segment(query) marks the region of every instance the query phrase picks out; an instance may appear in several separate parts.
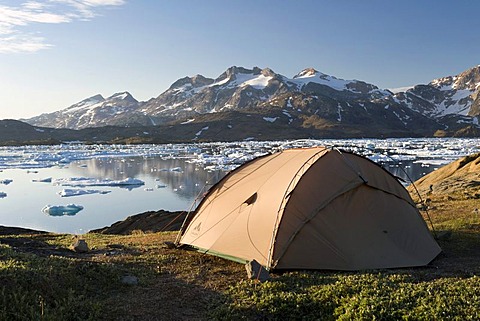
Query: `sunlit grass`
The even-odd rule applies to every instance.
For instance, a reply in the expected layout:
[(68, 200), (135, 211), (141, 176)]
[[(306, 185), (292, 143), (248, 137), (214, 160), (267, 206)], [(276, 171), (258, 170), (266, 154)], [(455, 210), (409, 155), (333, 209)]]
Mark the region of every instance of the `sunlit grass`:
[[(163, 242), (175, 240), (176, 232), (148, 233), (136, 231), (130, 235), (86, 234), (78, 237), (85, 239), (90, 249), (87, 253), (75, 253), (67, 249), (75, 240), (76, 236), (52, 234), (0, 236), (0, 320), (191, 320), (375, 320), (480, 320), (480, 224), (477, 212), (478, 200), (466, 198), (459, 195), (452, 195), (448, 198), (430, 198), (428, 214), (437, 233), (444, 235), (438, 241), (444, 252), (428, 266), (420, 268), (366, 271), (362, 272), (302, 271), (271, 274), (273, 279), (264, 283), (247, 280), (244, 267), (239, 264), (192, 251), (169, 249), (163, 246)], [(126, 285), (120, 281), (127, 275), (138, 277), (138, 285)]]

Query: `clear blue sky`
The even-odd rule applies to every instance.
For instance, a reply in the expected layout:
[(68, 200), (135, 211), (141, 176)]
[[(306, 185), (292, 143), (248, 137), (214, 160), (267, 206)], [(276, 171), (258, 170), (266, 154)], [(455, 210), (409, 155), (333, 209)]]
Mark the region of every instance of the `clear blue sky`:
[(270, 68), (290, 78), (308, 66), (342, 79), (357, 79), (372, 83), (382, 88), (393, 88), (428, 82), (435, 78), (457, 74), (480, 63), (479, 19), (480, 1), (459, 0), (455, 1), (429, 0), (421, 1), (347, 0), (227, 0), (35, 0), (0, 0), (0, 119), (28, 117), (65, 108), (81, 100), (99, 93), (106, 97), (121, 91), (128, 91), (139, 101), (160, 95), (178, 78), (200, 74), (214, 79), (231, 66)]

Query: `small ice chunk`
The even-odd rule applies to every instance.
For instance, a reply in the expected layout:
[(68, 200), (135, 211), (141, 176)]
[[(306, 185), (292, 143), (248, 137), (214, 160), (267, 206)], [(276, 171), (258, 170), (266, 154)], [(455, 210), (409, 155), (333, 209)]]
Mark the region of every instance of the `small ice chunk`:
[(64, 189), (61, 191), (57, 193), (62, 197), (66, 197), (77, 196), (93, 194), (105, 194), (110, 193), (110, 191), (96, 190), (92, 190), (74, 189)]
[(182, 172), (182, 168), (180, 167), (173, 167), (175, 168), (171, 168), (170, 171), (173, 172)]
[(0, 192), (0, 198), (4, 198), (8, 196), (7, 195), (5, 192)]
[(11, 179), (2, 179), (1, 181), (0, 179), (0, 184), (7, 185), (13, 182), (13, 180)]
[(152, 191), (155, 189), (151, 188), (146, 188), (143, 190), (148, 191)]
[(83, 210), (84, 207), (80, 205), (70, 204), (66, 205), (59, 205), (57, 206), (47, 205), (41, 210), (45, 213), (52, 216), (62, 216), (66, 215), (71, 216), (76, 215), (79, 211)]
[(161, 188), (165, 188), (168, 186), (164, 184), (157, 184), (156, 187), (157, 189)]

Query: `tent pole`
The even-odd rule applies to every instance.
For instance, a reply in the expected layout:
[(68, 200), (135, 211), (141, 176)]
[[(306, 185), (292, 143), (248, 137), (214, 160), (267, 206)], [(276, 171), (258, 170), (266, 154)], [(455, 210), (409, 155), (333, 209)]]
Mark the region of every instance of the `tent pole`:
[(184, 231), (185, 226), (186, 228), (186, 223), (191, 213), (193, 208), (194, 208), (195, 204), (205, 189), (205, 188), (207, 184), (206, 182), (200, 191), (197, 195), (197, 196), (192, 203), (183, 222), (175, 240), (175, 242), (174, 244), (178, 246), (180, 241), (180, 239)]

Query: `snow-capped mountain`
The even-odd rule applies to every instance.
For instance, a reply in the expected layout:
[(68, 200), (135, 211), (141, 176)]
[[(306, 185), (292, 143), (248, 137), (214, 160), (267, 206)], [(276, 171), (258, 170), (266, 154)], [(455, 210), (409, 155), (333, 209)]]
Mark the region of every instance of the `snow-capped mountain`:
[(437, 118), (438, 119), (448, 115), (475, 116), (480, 116), (480, 99), (479, 95), (480, 87), (480, 64), (455, 76), (450, 76), (436, 79), (425, 85), (417, 85), (405, 92), (397, 93), (394, 98), (400, 103), (407, 105), (412, 109), (429, 117)]
[[(327, 75), (312, 68), (307, 68), (291, 78), (279, 74), (268, 68), (262, 69), (256, 67), (249, 69), (233, 66), (214, 79), (199, 75), (178, 79), (165, 92), (145, 102), (139, 102), (126, 92), (106, 98), (96, 95), (55, 113), (44, 114), (25, 121), (36, 126), (77, 129), (110, 125), (121, 126), (139, 126), (166, 125), (178, 128), (197, 123), (199, 127), (191, 139), (206, 137), (208, 123), (221, 122), (217, 131), (242, 130), (247, 135), (254, 125), (265, 131), (274, 127), (278, 130), (294, 130), (297, 136), (319, 137), (406, 136), (431, 136), (435, 134), (455, 135), (460, 129), (465, 134), (474, 135), (479, 131), (478, 120), (480, 113), (480, 65), (458, 75), (436, 79), (426, 85), (417, 85), (403, 92), (392, 92), (359, 80), (346, 80)], [(262, 130), (256, 129), (260, 136)]]
[(311, 68), (302, 71), (291, 79), (276, 73), (267, 68), (261, 69), (256, 67), (251, 70), (239, 67), (232, 67), (215, 79), (209, 79), (199, 75), (192, 78), (184, 78), (176, 82), (165, 92), (156, 98), (149, 101), (140, 109), (143, 113), (162, 118), (173, 119), (193, 116), (197, 113), (201, 114), (252, 108), (273, 100), (286, 93), (315, 93), (336, 99), (376, 99), (392, 93), (378, 89), (376, 86), (355, 80), (348, 81), (323, 74)]
[[(376, 86), (362, 81), (340, 79), (320, 72), (312, 68), (305, 69), (290, 79), (269, 69), (232, 67), (215, 79), (210, 79), (200, 76), (182, 79), (176, 82), (165, 92), (141, 106), (140, 111), (156, 119), (156, 123), (181, 121), (198, 119), (199, 115), (213, 114), (232, 111), (255, 114), (262, 114), (266, 122), (275, 122), (289, 126), (297, 126), (315, 131), (327, 128), (331, 131), (335, 130), (354, 131), (365, 134), (384, 135), (391, 133), (409, 132), (414, 135), (416, 126), (423, 128), (431, 128), (435, 126), (434, 122), (423, 115), (393, 100), (393, 95), (390, 91), (380, 89)], [(371, 127), (366, 131), (360, 128), (366, 126)], [(206, 117), (201, 117), (203, 122)]]
[(130, 117), (137, 112), (135, 111), (140, 103), (127, 92), (121, 92), (105, 98), (101, 95), (96, 95), (86, 99), (67, 108), (53, 113), (44, 114), (32, 118), (26, 121), (33, 125), (38, 126), (58, 128), (63, 128), (80, 129), (88, 127), (98, 127), (117, 124), (123, 125), (125, 117)]
[(247, 107), (253, 107), (279, 93), (288, 91), (289, 89), (284, 81), (283, 76), (279, 75), (268, 69), (264, 69), (254, 68), (251, 70), (239, 67), (231, 67), (215, 79), (211, 79), (198, 75), (191, 78), (187, 77), (175, 82), (169, 89), (156, 98), (149, 101), (141, 108), (142, 112), (163, 119), (174, 119), (194, 116), (196, 114), (202, 114), (243, 109)]

